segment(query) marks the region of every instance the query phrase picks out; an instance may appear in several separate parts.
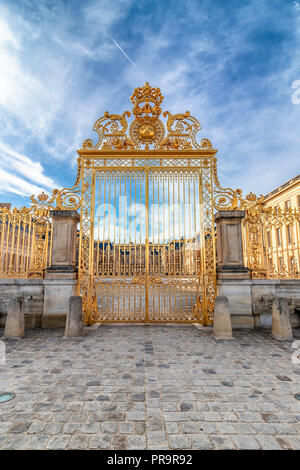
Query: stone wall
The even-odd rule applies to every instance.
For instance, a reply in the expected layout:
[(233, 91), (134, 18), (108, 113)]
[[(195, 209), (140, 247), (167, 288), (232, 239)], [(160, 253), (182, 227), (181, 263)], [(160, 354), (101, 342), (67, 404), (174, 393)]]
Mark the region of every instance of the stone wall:
[(252, 302), (253, 316), (260, 316), (260, 326), (271, 326), (272, 304), (272, 300), (274, 296), (281, 297), (285, 297), (289, 300), (290, 318), (292, 326), (296, 327), (300, 327), (300, 279), (269, 279), (265, 280), (261, 279), (253, 279), (251, 288), (252, 294)]
[[(263, 280), (259, 279), (220, 279), (217, 285), (217, 291), (219, 295), (228, 297), (230, 308), (233, 328), (252, 328), (262, 326), (271, 326), (272, 312), (272, 301), (275, 296), (286, 297), (289, 301), (291, 323), (293, 327), (300, 327), (300, 280), (274, 279)], [(68, 308), (69, 297), (74, 294), (76, 279), (0, 279), (0, 327), (4, 327), (7, 313), (8, 301), (15, 296), (24, 296), (25, 304), (25, 327), (64, 327)]]
[(272, 301), (275, 296), (282, 297), (286, 297), (289, 301), (291, 326), (300, 327), (300, 280), (294, 279), (219, 279), (217, 282), (217, 289), (218, 295), (228, 297), (229, 301), (232, 319), (232, 327), (249, 328), (264, 326), (271, 326), (272, 318)]
[(32, 328), (41, 326), (41, 321), (43, 312), (44, 300), (44, 281), (41, 279), (0, 279), (0, 327), (4, 327), (5, 325), (8, 304), (10, 299), (16, 296), (24, 296), (25, 308), (25, 326)]

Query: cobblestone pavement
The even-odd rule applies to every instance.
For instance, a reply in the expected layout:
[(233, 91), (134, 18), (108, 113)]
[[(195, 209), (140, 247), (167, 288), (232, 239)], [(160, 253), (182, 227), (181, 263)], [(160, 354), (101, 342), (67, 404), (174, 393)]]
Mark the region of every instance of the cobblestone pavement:
[[(266, 331), (234, 331), (235, 341), (215, 341), (210, 330), (199, 330), (193, 326), (102, 325), (98, 328), (85, 328), (85, 337), (76, 339), (63, 339), (63, 330), (29, 330), (23, 340), (6, 340), (7, 364), (0, 366), (0, 391), (12, 391), (17, 395), (12, 401), (0, 404), (0, 449), (233, 449), (300, 449), (300, 402), (293, 397), (300, 389), (300, 365), (293, 365), (291, 359), (291, 342), (278, 342)], [(300, 338), (300, 330), (296, 330), (296, 337)]]

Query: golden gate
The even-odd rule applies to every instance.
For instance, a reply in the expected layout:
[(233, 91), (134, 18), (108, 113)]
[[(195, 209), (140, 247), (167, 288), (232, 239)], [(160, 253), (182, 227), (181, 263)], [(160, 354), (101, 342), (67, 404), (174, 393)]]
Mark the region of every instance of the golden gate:
[(83, 296), (84, 318), (86, 323), (103, 322), (198, 322), (210, 325), (213, 321), (214, 300), (216, 293), (215, 231), (213, 216), (215, 208), (233, 208), (237, 198), (236, 193), (230, 189), (221, 189), (217, 178), (215, 150), (208, 139), (197, 140), (197, 133), (201, 128), (199, 122), (187, 112), (174, 115), (165, 111), (162, 116), (168, 119), (165, 126), (160, 118), (163, 98), (160, 91), (147, 83), (141, 88), (135, 89), (131, 99), (134, 106), (132, 112), (134, 118), (127, 133), (130, 111), (126, 111), (121, 115), (106, 113), (95, 122), (94, 130), (98, 135), (98, 142), (87, 139), (79, 152), (77, 179), (73, 188), (60, 191), (57, 195), (57, 207), (81, 209), (79, 251), (78, 292)]
[[(78, 293), (83, 298), (83, 318), (86, 324), (98, 322), (198, 322), (204, 325), (213, 323), (214, 300), (216, 295), (216, 262), (214, 212), (220, 210), (245, 209), (245, 216), (242, 225), (245, 264), (249, 267), (252, 278), (299, 278), (300, 248), (300, 209), (264, 208), (264, 199), (251, 193), (244, 198), (240, 189), (221, 188), (218, 180), (216, 151), (209, 140), (204, 138), (198, 141), (199, 121), (187, 112), (173, 115), (167, 111), (162, 114), (161, 104), (163, 100), (160, 90), (147, 84), (135, 89), (131, 97), (133, 119), (129, 125), (130, 111), (125, 111), (122, 115), (106, 113), (93, 124), (98, 137), (96, 144), (90, 139), (84, 141), (79, 153), (76, 182), (72, 188), (54, 189), (51, 196), (43, 193), (36, 197), (31, 195), (31, 207), (11, 210), (3, 205), (0, 209), (0, 278), (41, 278), (51, 263), (53, 229), (51, 210), (80, 210), (80, 231), (78, 239)], [(166, 122), (161, 121), (161, 113)]]

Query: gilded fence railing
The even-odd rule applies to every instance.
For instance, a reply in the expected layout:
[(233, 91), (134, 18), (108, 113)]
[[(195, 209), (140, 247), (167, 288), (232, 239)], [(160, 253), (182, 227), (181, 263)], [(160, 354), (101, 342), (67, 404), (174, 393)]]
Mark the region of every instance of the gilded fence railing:
[(52, 199), (50, 199), (44, 192), (37, 197), (31, 196), (31, 207), (16, 208), (12, 209), (5, 207), (0, 208), (0, 278), (39, 278), (43, 277), (45, 269), (51, 262), (52, 224), (50, 213)]
[(251, 192), (246, 198), (240, 200), (240, 207), (245, 210), (246, 215), (243, 221), (243, 238), (245, 265), (249, 267), (251, 272), (252, 278), (300, 278), (300, 208), (291, 208), (284, 210), (279, 207), (265, 207), (263, 196), (258, 197)]

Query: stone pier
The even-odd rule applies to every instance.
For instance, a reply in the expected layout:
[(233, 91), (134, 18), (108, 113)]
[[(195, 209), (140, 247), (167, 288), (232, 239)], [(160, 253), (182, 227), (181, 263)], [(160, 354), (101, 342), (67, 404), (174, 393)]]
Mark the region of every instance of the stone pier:
[(5, 338), (22, 338), (25, 334), (25, 327), (24, 304), (24, 297), (19, 296), (11, 299), (8, 306), (8, 312), (6, 320), (4, 335)]
[(69, 310), (66, 321), (65, 334), (65, 338), (72, 337), (78, 337), (83, 335), (82, 310), (82, 298), (79, 296), (71, 296), (69, 300)]
[(51, 266), (46, 270), (44, 285), (44, 308), (42, 322), (42, 326), (47, 328), (60, 326), (64, 328), (69, 306), (69, 298), (75, 294), (77, 279), (76, 256), (76, 247), (77, 225), (80, 219), (79, 214), (73, 210), (54, 210), (50, 212), (53, 219), (53, 236), (52, 247)]
[(229, 305), (228, 298), (226, 297), (217, 296), (215, 300), (214, 319), (213, 331), (215, 339), (229, 340), (233, 339), (232, 333), (231, 318)]
[(217, 227), (217, 295), (228, 298), (231, 315), (232, 327), (246, 327), (254, 328), (254, 318), (252, 312), (251, 289), (251, 284), (249, 270), (243, 263), (243, 250), (241, 224), (242, 220), (245, 216), (245, 212), (240, 210), (228, 210), (224, 211), (220, 211), (215, 214), (215, 220)]
[(279, 340), (289, 340), (293, 338), (292, 327), (291, 327), (289, 311), (288, 299), (283, 297), (276, 297), (273, 299), (272, 310), (272, 333), (275, 338)]

